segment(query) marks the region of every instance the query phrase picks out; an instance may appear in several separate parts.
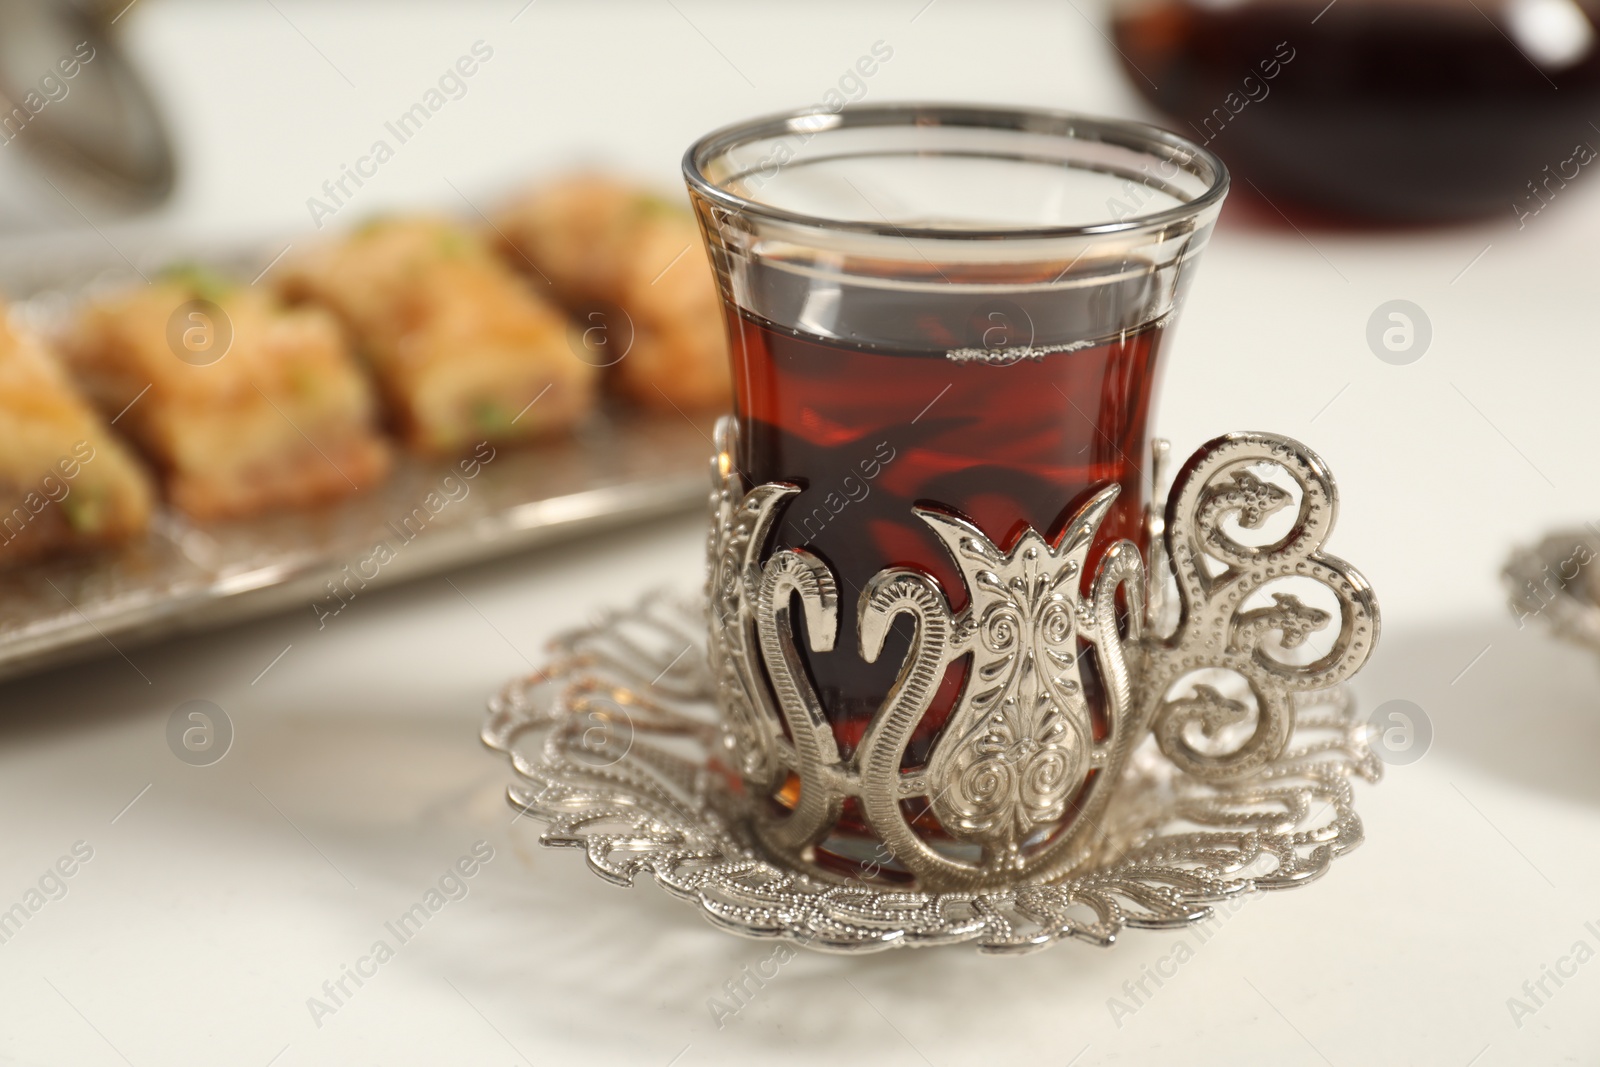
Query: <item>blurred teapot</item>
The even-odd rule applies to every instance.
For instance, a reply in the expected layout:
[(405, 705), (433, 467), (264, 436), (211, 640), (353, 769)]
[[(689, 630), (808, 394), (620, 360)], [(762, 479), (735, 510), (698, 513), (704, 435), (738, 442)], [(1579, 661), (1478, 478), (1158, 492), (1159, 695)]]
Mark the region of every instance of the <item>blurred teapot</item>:
[(1334, 223), (1431, 223), (1505, 213), (1523, 227), (1600, 155), (1600, 38), (1599, 0), (1120, 0), (1113, 7), (1113, 36), (1132, 83), (1157, 107), (1179, 121), (1177, 128), (1220, 154), (1239, 178), (1234, 188), (1299, 218)]

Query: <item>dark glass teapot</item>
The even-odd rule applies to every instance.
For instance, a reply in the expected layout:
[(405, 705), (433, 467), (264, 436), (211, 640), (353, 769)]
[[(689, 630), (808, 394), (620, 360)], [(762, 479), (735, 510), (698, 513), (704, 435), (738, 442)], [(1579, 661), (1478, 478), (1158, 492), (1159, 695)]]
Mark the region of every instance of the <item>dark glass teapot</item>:
[(1322, 222), (1429, 223), (1505, 213), (1522, 225), (1584, 176), (1600, 150), (1600, 0), (1191, 0), (1122, 0), (1113, 11), (1114, 38), (1131, 80), (1147, 98), (1177, 121), (1176, 128), (1220, 154), (1236, 174), (1238, 194), (1255, 193), (1290, 215)]

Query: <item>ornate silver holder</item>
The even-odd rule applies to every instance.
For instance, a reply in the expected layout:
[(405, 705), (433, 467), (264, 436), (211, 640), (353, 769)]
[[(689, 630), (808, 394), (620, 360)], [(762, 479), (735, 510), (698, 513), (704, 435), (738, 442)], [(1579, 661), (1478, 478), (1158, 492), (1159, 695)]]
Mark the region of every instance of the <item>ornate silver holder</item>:
[[(584, 848), (592, 871), (623, 886), (643, 871), (723, 928), (748, 936), (785, 938), (820, 950), (855, 951), (970, 941), (986, 952), (1028, 952), (1073, 937), (1109, 946), (1124, 928), (1171, 928), (1206, 918), (1213, 903), (1238, 894), (1307, 884), (1363, 839), (1350, 779), (1378, 780), (1380, 768), (1343, 684), (1369, 656), (1380, 626), (1373, 594), (1356, 570), (1321, 551), (1337, 510), (1334, 484), (1319, 459), (1299, 444), (1265, 434), (1231, 434), (1208, 443), (1180, 470), (1162, 516), (1151, 513), (1151, 570), (1130, 541), (1111, 545), (1088, 583), (1081, 570), (1114, 488), (1092, 499), (1051, 542), (1032, 530), (1004, 552), (958, 516), (920, 507), (917, 515), (939, 533), (967, 584), (967, 606), (953, 614), (937, 584), (917, 570), (888, 569), (867, 585), (858, 602), (862, 655), (876, 656), (890, 621), (909, 614), (916, 630), (896, 684), (853, 752), (842, 754), (798, 663), (790, 611), (799, 603), (813, 648), (829, 642), (840, 599), (825, 563), (799, 548), (761, 555), (768, 525), (792, 486), (738, 486), (726, 426), (715, 458), (709, 596), (702, 604), (655, 596), (558, 639), (546, 668), (511, 683), (492, 701), (482, 740), (513, 760), (512, 806), (548, 823), (545, 845)], [(923, 766), (906, 766), (904, 751), (944, 666), (970, 655), (969, 681)], [(848, 797), (878, 850), (851, 871), (823, 864), (819, 854), (839, 837)], [(1082, 683), (1085, 657), (1093, 656), (1105, 706), (1098, 721)], [(1325, 611), (1287, 589), (1316, 589)]]

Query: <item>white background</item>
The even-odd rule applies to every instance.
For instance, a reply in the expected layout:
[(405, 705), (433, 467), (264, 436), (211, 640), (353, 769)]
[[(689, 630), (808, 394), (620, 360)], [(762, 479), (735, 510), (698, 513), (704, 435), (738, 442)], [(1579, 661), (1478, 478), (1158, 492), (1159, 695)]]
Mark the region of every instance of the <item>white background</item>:
[[(1072, 944), (1026, 959), (983, 959), (962, 948), (851, 960), (804, 954), (719, 1031), (706, 999), (773, 948), (720, 934), (650, 885), (618, 890), (591, 877), (578, 854), (541, 850), (531, 819), (510, 826), (504, 767), (476, 741), (483, 700), (562, 628), (647, 586), (695, 584), (702, 524), (694, 515), (458, 573), (362, 598), (319, 633), (310, 611), (115, 655), (0, 687), (0, 908), (8, 907), (80, 839), (95, 855), (0, 953), (0, 1064), (596, 1063), (1131, 1064), (1135, 1063), (1486, 1064), (1600, 1063), (1600, 962), (1588, 962), (1519, 1028), (1506, 1001), (1600, 926), (1600, 672), (1590, 657), (1509, 620), (1496, 574), (1511, 545), (1600, 511), (1595, 465), (1594, 248), (1600, 193), (1582, 177), (1520, 232), (1513, 213), (1468, 227), (1393, 236), (1311, 234), (1225, 214), (1171, 351), (1158, 422), (1180, 455), (1224, 429), (1271, 429), (1310, 441), (1337, 474), (1345, 502), (1331, 548), (1363, 568), (1384, 604), (1384, 641), (1357, 689), (1367, 706), (1404, 698), (1423, 707), (1436, 735), (1426, 756), (1358, 797), (1370, 840), (1314, 888), (1247, 903), (1132, 1016), (1114, 1020), (1107, 1003), (1184, 935), (1132, 931), (1110, 952)], [(585, 161), (611, 164), (672, 188), (682, 147), (714, 124), (819, 100), (876, 40), (895, 52), (868, 83), (867, 100), (926, 98), (1028, 103), (1123, 115), (1144, 115), (1095, 26), (1094, 5), (908, 1), (768, 6), (685, 0), (583, 5), (515, 0), (394, 5), (141, 0), (122, 21), (182, 146), (183, 184), (159, 227), (198, 238), (263, 234), (263, 266), (285, 241), (310, 240), (306, 202), (479, 39), (494, 58), (360, 193), (337, 223), (387, 207), (429, 205), (470, 214), (529, 176)], [(496, 857), (427, 928), (319, 1028), (305, 1004), (480, 838)], [(172, 709), (197, 697), (226, 708), (238, 735), (226, 759), (200, 770), (174, 759), (163, 736)], [(1409, 367), (1381, 363), (1364, 341), (1369, 314), (1395, 297), (1417, 302), (1434, 326), (1431, 350)]]

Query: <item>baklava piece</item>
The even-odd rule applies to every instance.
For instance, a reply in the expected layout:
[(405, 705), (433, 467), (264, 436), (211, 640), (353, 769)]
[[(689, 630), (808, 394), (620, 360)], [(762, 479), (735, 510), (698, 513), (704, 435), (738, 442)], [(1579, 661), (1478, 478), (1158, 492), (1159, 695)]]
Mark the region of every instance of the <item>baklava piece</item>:
[(110, 414), (163, 475), (166, 495), (175, 506), (198, 521), (243, 517), (278, 508), (305, 506), (372, 488), (384, 479), (390, 467), (389, 449), (376, 430), (376, 406), (368, 383), (351, 356), (336, 320), (320, 309), (287, 307), (271, 292), (226, 282), (194, 271), (173, 273), (146, 287), (92, 304), (68, 339), (66, 351), (73, 370), (102, 411)]
[(575, 353), (568, 322), (560, 309), (536, 296), (494, 253), (479, 235), (445, 219), (410, 218), (374, 221), (341, 241), (298, 260), (283, 273), (283, 291), (290, 300), (315, 302), (333, 311), (343, 322), (378, 383), (399, 433), (413, 449), (443, 455), (460, 453), (483, 441), (510, 442), (546, 436), (572, 428), (594, 405), (596, 371)]
[(731, 398), (730, 372), (721, 302), (698, 228), (691, 212), (635, 187), (605, 177), (576, 176), (537, 189), (512, 205), (496, 223), (508, 262), (527, 273), (534, 287), (550, 283), (556, 297), (574, 317), (596, 361), (607, 365), (612, 386), (629, 399), (658, 408), (725, 409)]
[(63, 370), (35, 336), (9, 327), (0, 305), (0, 567), (49, 555), (117, 545), (145, 531), (152, 507), (152, 490), (146, 474), (85, 399), (76, 392)]

